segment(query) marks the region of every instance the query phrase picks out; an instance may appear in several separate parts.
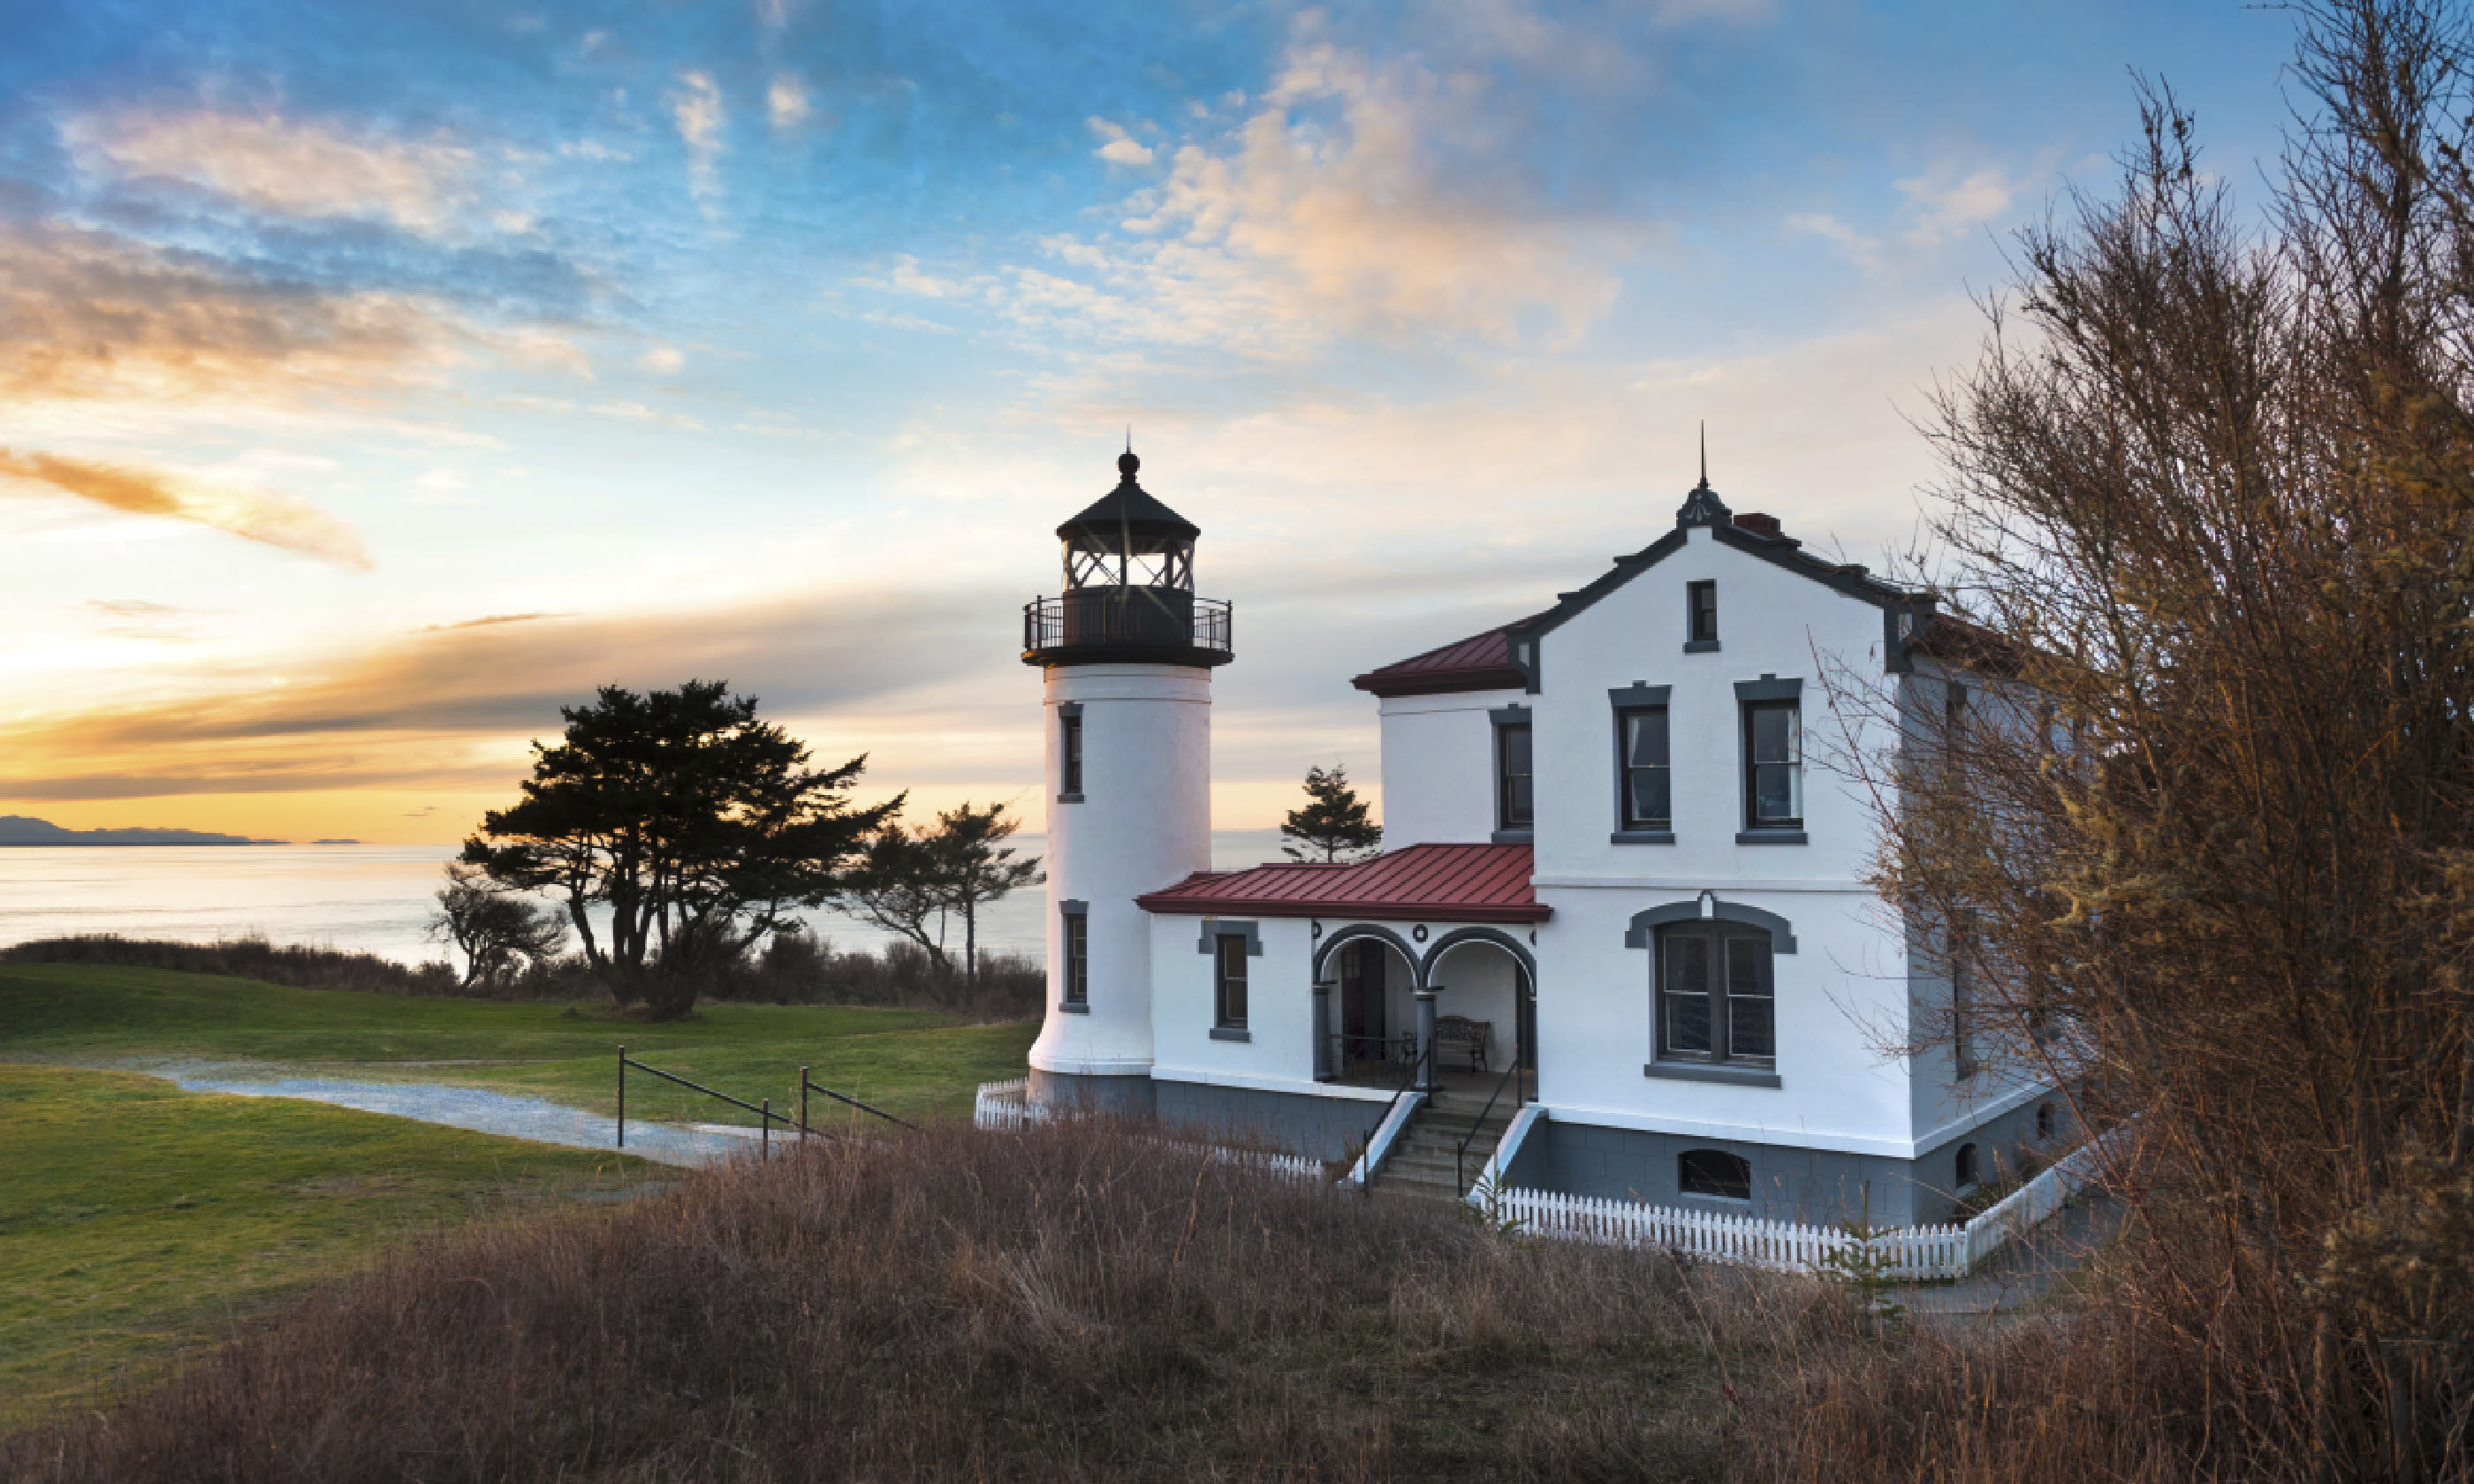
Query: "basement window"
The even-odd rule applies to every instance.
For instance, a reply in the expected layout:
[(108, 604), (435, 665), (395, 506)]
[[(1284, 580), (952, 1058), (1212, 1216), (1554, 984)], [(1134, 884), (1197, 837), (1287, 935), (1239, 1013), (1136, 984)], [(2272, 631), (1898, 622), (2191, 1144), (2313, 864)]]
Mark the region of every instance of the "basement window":
[(1679, 1158), (1678, 1186), (1683, 1194), (1705, 1196), (1736, 1201), (1749, 1201), (1751, 1193), (1750, 1168), (1746, 1159), (1724, 1151), (1703, 1149), (1684, 1152)]

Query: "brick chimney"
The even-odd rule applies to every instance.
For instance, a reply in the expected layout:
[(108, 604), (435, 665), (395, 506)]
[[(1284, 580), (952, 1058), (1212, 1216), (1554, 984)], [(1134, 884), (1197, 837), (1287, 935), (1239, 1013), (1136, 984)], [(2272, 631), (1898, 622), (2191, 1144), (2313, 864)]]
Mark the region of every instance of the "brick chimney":
[(1768, 539), (1780, 539), (1783, 534), (1781, 523), (1777, 517), (1762, 513), (1745, 513), (1734, 515), (1733, 524), (1741, 529)]

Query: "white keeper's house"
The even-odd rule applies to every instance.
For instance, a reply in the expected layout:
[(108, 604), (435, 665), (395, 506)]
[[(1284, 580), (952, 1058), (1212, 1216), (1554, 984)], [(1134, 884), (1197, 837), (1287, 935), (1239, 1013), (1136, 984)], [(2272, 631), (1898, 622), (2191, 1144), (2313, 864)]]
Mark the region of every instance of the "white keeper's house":
[(1860, 883), (1877, 826), (1855, 784), (1808, 758), (1806, 738), (1829, 733), (1886, 756), (1904, 729), (1876, 716), (1830, 716), (1820, 676), (1838, 668), (1875, 682), (1906, 713), (1965, 705), (1981, 634), (1936, 612), (1930, 598), (1808, 554), (1769, 516), (1733, 514), (1703, 477), (1655, 539), (1536, 614), (1355, 677), (1380, 711), (1385, 851), (1363, 863), (1210, 870), (1211, 671), (1233, 658), (1229, 605), (1194, 594), (1195, 527), (1140, 487), (1129, 451), (1117, 488), (1062, 525), (1065, 591), (1028, 606), (1023, 658), (1046, 678), (1050, 998), (1024, 1093), (1032, 1109), (1108, 1109), (1245, 1135), (1324, 1160), (1355, 1159), (1384, 1125), (1362, 1173), (1382, 1184), (1458, 1194), (1476, 1179), (1516, 1106), (1534, 1108), (1499, 1184), (1817, 1223), (1865, 1212), (1884, 1226), (1939, 1221), (1979, 1178), (2067, 1137), (2063, 1100), (1992, 1047), (1907, 1048), (1965, 1006), (1934, 950), (1938, 939)]

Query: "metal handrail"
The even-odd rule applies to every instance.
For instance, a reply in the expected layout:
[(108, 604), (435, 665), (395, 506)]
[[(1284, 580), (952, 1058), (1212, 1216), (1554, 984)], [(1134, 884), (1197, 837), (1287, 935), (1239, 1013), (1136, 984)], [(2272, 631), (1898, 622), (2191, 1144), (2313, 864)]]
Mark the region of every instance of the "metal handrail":
[[(1078, 609), (1078, 620), (1096, 629), (1076, 638), (1077, 643), (1158, 642), (1157, 628), (1130, 615), (1149, 611), (1171, 617), (1168, 605), (1150, 588), (1124, 588), (1125, 597)], [(1234, 605), (1227, 600), (1190, 596), (1190, 612), (1186, 615), (1187, 640), (1193, 648), (1215, 653), (1230, 652)], [(1066, 646), (1067, 598), (1041, 596), (1024, 605), (1025, 650), (1036, 651)], [(1131, 602), (1134, 593), (1144, 594), (1150, 608), (1137, 610)]]
[[(1464, 1162), (1465, 1155), (1500, 1095), (1506, 1083), (1521, 1076), (1524, 1070), (1516, 1054), (1486, 1104), (1455, 1150), (1455, 1186), (1461, 1193), (1466, 1194)], [(1521, 1105), (1525, 1090), (1525, 1082), (1516, 1087), (1515, 1099), (1516, 1112)]]
[(769, 1135), (772, 1121), (794, 1125), (789, 1116), (771, 1112), (768, 1097), (758, 1104), (752, 1104), (669, 1072), (631, 1059), (621, 1044), (618, 1049), (617, 1147), (624, 1149), (626, 1070), (630, 1066), (760, 1115), (761, 1158), (769, 1159)]
[(1386, 1103), (1383, 1112), (1369, 1129), (1366, 1137), (1364, 1158), (1367, 1162), (1365, 1187), (1370, 1189), (1375, 1171), (1372, 1164), (1373, 1141), (1403, 1097), (1410, 1091), (1419, 1089), (1425, 1079), (1419, 1074), (1431, 1057), (1433, 1048), (1427, 1046), (1409, 1065), (1407, 1076)]
[(802, 1065), (799, 1070), (801, 1100), (798, 1126), (803, 1139), (807, 1137), (810, 1127), (807, 1095), (811, 1090), (823, 1093), (829, 1097), (909, 1129), (917, 1130), (917, 1125), (859, 1100), (813, 1083), (810, 1079), (808, 1066)]

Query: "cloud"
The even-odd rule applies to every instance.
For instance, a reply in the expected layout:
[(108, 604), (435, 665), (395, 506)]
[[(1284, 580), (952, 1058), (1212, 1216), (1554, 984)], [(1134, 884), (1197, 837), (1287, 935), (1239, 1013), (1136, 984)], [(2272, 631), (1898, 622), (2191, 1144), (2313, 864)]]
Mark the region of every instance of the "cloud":
[(1094, 152), (1097, 156), (1112, 163), (1132, 166), (1150, 165), (1154, 157), (1154, 152), (1135, 139), (1123, 128), (1102, 118), (1092, 117), (1086, 121), (1092, 132), (1104, 141), (1103, 146)]
[(724, 145), (725, 115), (722, 95), (713, 79), (703, 71), (691, 69), (680, 72), (669, 101), (675, 127), (689, 153), (691, 188), (711, 215), (719, 192), (717, 161)]
[[(1414, 57), (1382, 63), (1318, 37), (1306, 19), (1273, 86), (1235, 128), (1205, 128), (1174, 150), (1166, 179), (1128, 199), (1117, 227), (1083, 237), (1053, 235), (1041, 240), (1048, 260), (964, 279), (939, 278), (903, 258), (885, 287), (925, 298), (971, 298), (1047, 344), (1065, 336), (1294, 357), (1358, 331), (1422, 343), (1470, 337), (1497, 344), (1568, 344), (1609, 313), (1621, 288), (1614, 267), (1645, 235), (1640, 226), (1569, 208), (1535, 191), (1537, 176), (1500, 128), (1495, 84), (1478, 70), (1437, 70)], [(1120, 125), (1089, 118), (1103, 158), (1137, 165), (1156, 156)]]
[(1905, 235), (1910, 244), (1930, 248), (1958, 232), (2005, 214), (2021, 186), (2000, 170), (1988, 167), (1958, 176), (1956, 168), (1944, 166), (1923, 176), (1898, 180), (1898, 188), (1907, 197), (1911, 210), (1911, 226)]
[(685, 362), (684, 354), (675, 347), (665, 345), (652, 347), (638, 358), (637, 364), (641, 369), (661, 374), (675, 374), (683, 369)]
[(472, 335), (444, 304), (415, 297), (379, 291), (337, 292), (96, 231), (50, 225), (0, 228), (0, 391), (20, 397), (160, 397), (300, 392), (324, 394), (349, 386), (409, 380), (451, 359)]
[(195, 484), (159, 472), (63, 458), (40, 452), (20, 455), (0, 447), (0, 479), (69, 495), (125, 513), (186, 520), (344, 566), (367, 569), (372, 562), (357, 535), (350, 526), (311, 504), (279, 492)]
[(245, 116), (206, 111), (166, 112), (141, 111), (75, 118), (61, 128), (64, 140), (85, 165), (129, 178), (177, 180), (264, 211), (296, 217), (382, 220), (424, 236), (440, 236), (458, 221), (471, 199), (468, 182), (474, 159), (470, 150), (444, 140), (410, 143), (350, 131), (331, 123), (287, 119), (278, 113)]
[(775, 75), (767, 88), (766, 101), (768, 121), (775, 131), (788, 131), (805, 121), (812, 110), (805, 82), (796, 74), (786, 71)]
[(1880, 267), (1880, 243), (1831, 214), (1814, 212), (1790, 214), (1783, 224), (1789, 231), (1821, 237), (1837, 245), (1859, 266), (1869, 271)]
[[(1020, 598), (1009, 591), (850, 592), (708, 610), (588, 617), (518, 613), (424, 631), (270, 673), (265, 659), (206, 677), (192, 695), (22, 720), (0, 730), (0, 799), (99, 799), (344, 788), (455, 787), (514, 793), (529, 739), (556, 735), (559, 706), (587, 701), (599, 684), (668, 687), (691, 677), (725, 678), (776, 719), (827, 716), (792, 729), (837, 760), (872, 745), (852, 733), (863, 714), (906, 710), (973, 673), (994, 678), (1019, 668), (987, 634), (1004, 633)], [(933, 725), (966, 730), (982, 705), (963, 701)]]

